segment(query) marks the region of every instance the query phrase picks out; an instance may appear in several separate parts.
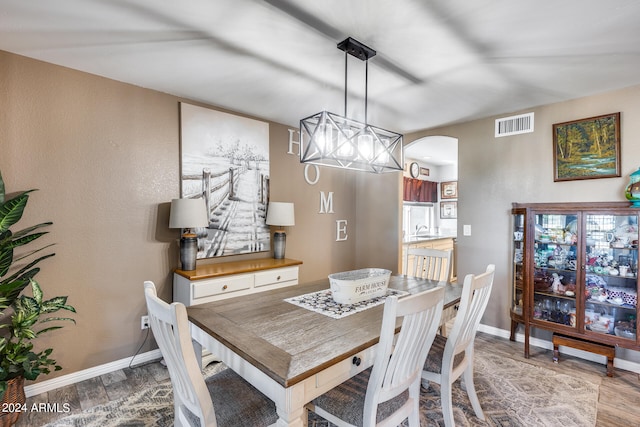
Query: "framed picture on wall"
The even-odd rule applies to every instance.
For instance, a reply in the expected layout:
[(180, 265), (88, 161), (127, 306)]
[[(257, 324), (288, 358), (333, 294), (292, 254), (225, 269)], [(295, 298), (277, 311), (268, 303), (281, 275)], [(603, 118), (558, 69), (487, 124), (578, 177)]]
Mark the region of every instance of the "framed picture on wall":
[(440, 218), (445, 219), (457, 219), (457, 201), (449, 201), (447, 202), (440, 202)]
[(269, 123), (185, 103), (180, 103), (181, 175), (181, 198), (204, 198), (209, 218), (209, 227), (196, 230), (198, 248), (197, 259), (270, 251), (270, 229), (266, 222), (266, 209), (269, 198)]
[(430, 172), (428, 168), (420, 167), (420, 175), (426, 176), (430, 176), (429, 175)]
[(448, 182), (441, 182), (440, 187), (441, 185), (441, 199), (457, 199), (458, 195), (457, 188), (457, 181), (450, 181)]
[(562, 181), (617, 177), (621, 177), (620, 166), (620, 112), (600, 116), (554, 124), (553, 133), (554, 181)]

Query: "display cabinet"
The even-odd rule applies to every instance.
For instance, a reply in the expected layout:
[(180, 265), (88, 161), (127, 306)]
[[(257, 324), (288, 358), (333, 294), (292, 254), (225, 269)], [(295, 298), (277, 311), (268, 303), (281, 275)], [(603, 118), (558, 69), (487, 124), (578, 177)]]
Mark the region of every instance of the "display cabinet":
[(638, 221), (640, 209), (630, 208), (627, 202), (600, 203), (528, 204), (513, 204), (512, 299), (511, 305), (512, 335), (513, 340), (516, 323), (523, 323), (525, 327), (525, 357), (529, 357), (529, 332), (532, 327), (548, 330), (561, 335), (595, 343), (636, 349), (640, 349), (637, 333), (638, 249)]

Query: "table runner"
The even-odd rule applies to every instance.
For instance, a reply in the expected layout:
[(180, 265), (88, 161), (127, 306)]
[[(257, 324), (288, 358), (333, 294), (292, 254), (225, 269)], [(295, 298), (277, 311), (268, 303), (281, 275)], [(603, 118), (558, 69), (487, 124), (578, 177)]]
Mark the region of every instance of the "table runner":
[(334, 301), (330, 289), (327, 289), (294, 297), (283, 299), (285, 301), (298, 306), (330, 317), (336, 319), (342, 318), (347, 316), (367, 309), (384, 303), (385, 299), (389, 296), (400, 296), (407, 295), (409, 292), (392, 289), (387, 289), (387, 294), (357, 303), (351, 304), (341, 304)]

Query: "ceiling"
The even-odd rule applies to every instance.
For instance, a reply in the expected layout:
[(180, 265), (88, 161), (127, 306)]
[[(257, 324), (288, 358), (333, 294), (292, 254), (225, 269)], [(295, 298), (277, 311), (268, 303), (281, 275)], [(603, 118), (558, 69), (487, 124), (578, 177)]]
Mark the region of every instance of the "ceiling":
[[(300, 119), (325, 109), (340, 114), (344, 114), (345, 55), (335, 45), (350, 35), (378, 52), (369, 62), (367, 120), (372, 124), (402, 133), (514, 111), (640, 84), (640, 3), (636, 0), (521, 0), (321, 0), (202, 0), (180, 1), (136, 0), (64, 0), (46, 1), (0, 0), (0, 49), (293, 126), (297, 126)], [(364, 121), (364, 62), (348, 57), (348, 116)]]
[(458, 161), (458, 139), (446, 136), (427, 136), (429, 137), (420, 138), (408, 144), (404, 147), (404, 155), (405, 159), (412, 159), (418, 161), (421, 165), (426, 164), (438, 166), (453, 166), (457, 167)]

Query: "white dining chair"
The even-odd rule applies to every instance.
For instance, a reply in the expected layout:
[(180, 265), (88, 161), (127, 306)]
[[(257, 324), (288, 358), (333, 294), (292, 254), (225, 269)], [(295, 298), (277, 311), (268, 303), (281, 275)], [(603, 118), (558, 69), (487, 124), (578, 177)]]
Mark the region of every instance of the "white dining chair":
[(429, 382), (439, 383), (441, 387), (441, 402), (444, 421), (446, 427), (454, 426), (452, 399), (452, 384), (463, 374), (465, 388), (475, 413), (479, 419), (484, 420), (484, 415), (476, 393), (473, 374), (474, 341), (479, 324), (487, 305), (491, 291), (495, 272), (495, 265), (490, 264), (484, 273), (478, 275), (468, 274), (464, 280), (459, 309), (452, 329), (448, 337), (437, 335), (427, 357), (422, 374), (422, 384), (425, 388), (429, 388)]
[(144, 289), (150, 325), (157, 343), (168, 368), (173, 390), (175, 412), (174, 417), (174, 426), (186, 426), (215, 427), (236, 426), (267, 426), (275, 424), (278, 418), (274, 403), (229, 368), (214, 375), (205, 382), (197, 361), (191, 339), (186, 309), (182, 303), (175, 302), (170, 305), (158, 298), (154, 282), (144, 281)]
[[(403, 262), (405, 275), (425, 279), (438, 281), (440, 286), (445, 286), (450, 283), (452, 260), (452, 250), (441, 250), (429, 248), (410, 248), (405, 251)], [(447, 323), (456, 316), (456, 307), (449, 307), (443, 311), (440, 323), (440, 331), (442, 335), (447, 335)]]
[(405, 275), (409, 276), (438, 281), (440, 285), (445, 285), (449, 282), (451, 274), (451, 268), (452, 250), (441, 250), (430, 248), (408, 248), (405, 253), (403, 261), (404, 268), (403, 269)]
[[(444, 296), (444, 288), (439, 287), (417, 294), (399, 298), (395, 296), (388, 297), (385, 301), (380, 337), (373, 366), (313, 400), (307, 408), (339, 427), (384, 427), (395, 427), (407, 418), (411, 427), (420, 427), (419, 414), (420, 374), (428, 352), (436, 333), (442, 311)], [(401, 329), (395, 341), (395, 331), (398, 318), (402, 318)]]

